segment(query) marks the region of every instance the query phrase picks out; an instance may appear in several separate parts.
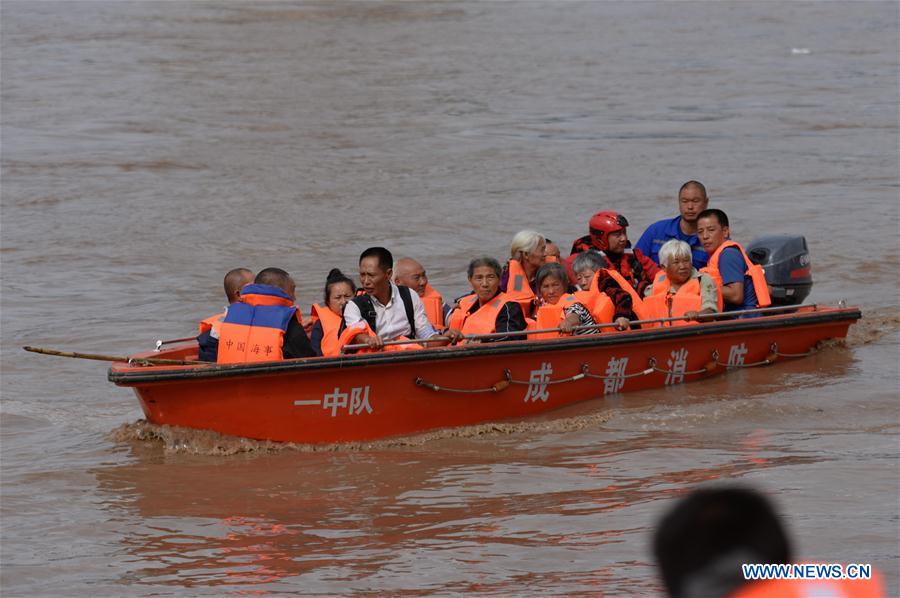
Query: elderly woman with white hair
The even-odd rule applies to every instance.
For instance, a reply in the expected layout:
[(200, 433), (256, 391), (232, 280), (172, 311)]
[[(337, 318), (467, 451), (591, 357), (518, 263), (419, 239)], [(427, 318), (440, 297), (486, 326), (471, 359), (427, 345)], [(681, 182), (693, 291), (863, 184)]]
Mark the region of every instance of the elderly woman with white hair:
[(546, 260), (546, 242), (545, 237), (535, 231), (524, 230), (517, 233), (512, 240), (510, 250), (510, 259), (502, 276), (500, 288), (508, 298), (519, 303), (526, 317), (530, 317), (534, 311), (538, 292), (535, 279), (537, 272)]
[(718, 302), (718, 290), (714, 281), (708, 274), (698, 272), (692, 265), (692, 248), (684, 241), (673, 239), (664, 243), (659, 252), (660, 264), (665, 270), (657, 275), (653, 283), (647, 290), (643, 303), (649, 318), (684, 318), (661, 324), (667, 326), (678, 326), (694, 323), (700, 315), (716, 313)]

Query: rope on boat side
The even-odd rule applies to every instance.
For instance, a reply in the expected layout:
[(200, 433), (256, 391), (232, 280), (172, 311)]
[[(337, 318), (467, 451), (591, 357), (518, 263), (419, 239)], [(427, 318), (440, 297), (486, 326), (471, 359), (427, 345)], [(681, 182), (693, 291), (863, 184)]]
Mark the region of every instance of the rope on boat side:
[(769, 365), (774, 362), (768, 359), (764, 359), (764, 360), (752, 363), (738, 364), (730, 364), (717, 361), (715, 365), (728, 368), (748, 368), (761, 366), (765, 365)]
[(491, 392), (496, 393), (501, 391), (509, 386), (509, 382), (506, 380), (502, 380), (487, 388), (467, 389), (462, 389), (445, 387), (430, 383), (418, 376), (415, 381), (415, 385), (428, 388), (434, 391), (443, 391), (455, 393), (486, 393)]
[(775, 361), (776, 357), (775, 353), (770, 353), (766, 358), (760, 361), (751, 363), (731, 363), (731, 364), (719, 361), (719, 354), (718, 350), (713, 350), (712, 357), (716, 366), (728, 368), (748, 368), (771, 364)]
[(729, 368), (747, 368), (773, 364), (779, 357), (794, 358), (802, 358), (813, 354), (817, 352), (815, 348), (803, 353), (792, 354), (779, 352), (777, 344), (774, 342), (770, 344), (770, 353), (763, 360), (751, 363), (726, 363), (719, 361), (719, 354), (717, 350), (713, 352), (713, 360), (717, 366)]
[[(681, 371), (669, 370), (658, 367), (656, 358), (650, 356), (647, 369), (628, 374), (616, 375), (600, 375), (591, 373), (589, 365), (585, 362), (581, 366), (581, 371), (575, 375), (554, 380), (541, 380), (540, 385), (551, 385), (577, 381), (586, 378), (603, 380), (612, 379), (629, 379), (649, 375), (655, 372), (674, 375), (696, 375), (712, 372), (716, 367), (735, 368), (750, 368), (774, 363), (778, 357), (799, 358), (818, 352), (814, 349), (804, 353), (790, 354), (778, 352), (777, 342), (770, 345), (770, 353), (761, 361), (750, 363), (726, 363), (719, 360), (720, 355), (717, 349), (711, 353), (711, 361), (703, 368), (690, 371)], [(487, 388), (463, 389), (445, 387), (425, 381), (420, 377), (415, 378), (415, 384), (436, 391), (443, 391), (457, 393), (497, 393), (507, 388), (510, 384), (525, 385), (535, 384), (533, 380), (519, 380), (513, 379), (510, 369), (505, 369), (504, 374), (505, 379), (498, 382)]]
[(698, 370), (688, 371), (682, 371), (668, 370), (657, 367), (657, 360), (652, 356), (649, 360), (649, 370), (661, 373), (681, 376), (707, 373), (711, 370), (710, 364)]
[(608, 375), (600, 375), (589, 373), (586, 367), (585, 372), (586, 377), (594, 379), (604, 380), (611, 379), (628, 379), (648, 375), (654, 373), (654, 370), (651, 366), (641, 371), (629, 374), (606, 376)]
[(795, 358), (800, 358), (808, 356), (817, 353), (817, 349), (815, 347), (808, 351), (803, 353), (792, 354), (786, 353), (782, 353), (778, 351), (777, 343), (773, 342), (770, 346), (770, 349), (773, 354), (780, 357)]
[[(540, 385), (550, 385), (575, 381), (585, 378), (589, 369), (587, 364), (582, 364), (581, 368), (581, 372), (575, 375), (565, 378), (554, 380), (541, 381)], [(507, 383), (525, 385), (530, 385), (534, 384), (534, 380), (528, 380), (524, 381), (520, 380), (514, 380), (510, 371), (508, 369), (504, 371)]]
[[(458, 393), (474, 393), (499, 392), (507, 388), (510, 384), (531, 385), (534, 381), (515, 380), (507, 368), (504, 372), (505, 379), (487, 388), (463, 389), (445, 387), (428, 382), (420, 377), (416, 377), (415, 384), (436, 391), (442, 391)], [(610, 379), (628, 379), (652, 374), (654, 370), (651, 366), (641, 371), (629, 374), (607, 376), (592, 374), (588, 364), (584, 363), (581, 367), (581, 372), (569, 377), (555, 380), (541, 381), (542, 386), (577, 381), (586, 378), (603, 380)]]

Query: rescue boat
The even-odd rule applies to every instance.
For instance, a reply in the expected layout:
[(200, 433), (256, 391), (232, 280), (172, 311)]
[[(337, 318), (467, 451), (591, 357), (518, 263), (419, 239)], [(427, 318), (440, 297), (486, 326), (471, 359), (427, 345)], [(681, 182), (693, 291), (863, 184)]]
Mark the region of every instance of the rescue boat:
[(129, 362), (113, 363), (107, 378), (116, 385), (133, 388), (148, 422), (208, 430), (254, 439), (316, 444), (362, 441), (413, 434), (435, 429), (529, 417), (577, 402), (600, 398), (613, 394), (691, 382), (739, 368), (761, 366), (810, 354), (822, 340), (844, 338), (850, 326), (862, 316), (857, 308), (805, 305), (755, 310), (757, 317), (719, 320), (709, 322), (538, 340), (514, 341), (245, 364), (147, 365), (142, 359), (194, 360), (198, 351), (196, 342), (184, 342), (133, 356)]

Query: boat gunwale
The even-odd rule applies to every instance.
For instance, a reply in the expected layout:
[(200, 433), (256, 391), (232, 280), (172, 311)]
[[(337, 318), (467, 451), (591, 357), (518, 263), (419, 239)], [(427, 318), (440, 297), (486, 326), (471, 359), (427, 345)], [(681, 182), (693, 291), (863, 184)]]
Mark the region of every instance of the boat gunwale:
[[(565, 338), (488, 343), (405, 351), (372, 353), (331, 357), (313, 357), (271, 362), (239, 364), (188, 366), (158, 366), (122, 369), (114, 365), (108, 371), (108, 380), (120, 386), (134, 386), (148, 383), (242, 376), (246, 377), (359, 367), (400, 363), (450, 360), (486, 356), (564, 351), (589, 347), (642, 344), (659, 341), (759, 329), (780, 328), (839, 321), (856, 321), (862, 317), (860, 310), (853, 308), (816, 308), (811, 311), (705, 323), (695, 325), (634, 330), (626, 333), (581, 335)], [(136, 355), (135, 359), (150, 358), (161, 353), (149, 352)]]

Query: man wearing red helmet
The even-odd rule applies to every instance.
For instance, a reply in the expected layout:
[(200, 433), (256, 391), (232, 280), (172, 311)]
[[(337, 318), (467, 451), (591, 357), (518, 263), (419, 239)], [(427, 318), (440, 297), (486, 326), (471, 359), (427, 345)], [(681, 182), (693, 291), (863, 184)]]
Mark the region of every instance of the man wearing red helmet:
[(589, 234), (578, 239), (573, 244), (571, 252), (572, 256), (592, 248), (603, 252), (610, 264), (610, 269), (618, 272), (642, 297), (644, 289), (652, 283), (656, 275), (660, 270), (659, 266), (637, 249), (629, 250), (631, 244), (628, 239), (626, 229), (628, 222), (624, 216), (612, 211), (603, 211), (595, 214), (589, 222)]

